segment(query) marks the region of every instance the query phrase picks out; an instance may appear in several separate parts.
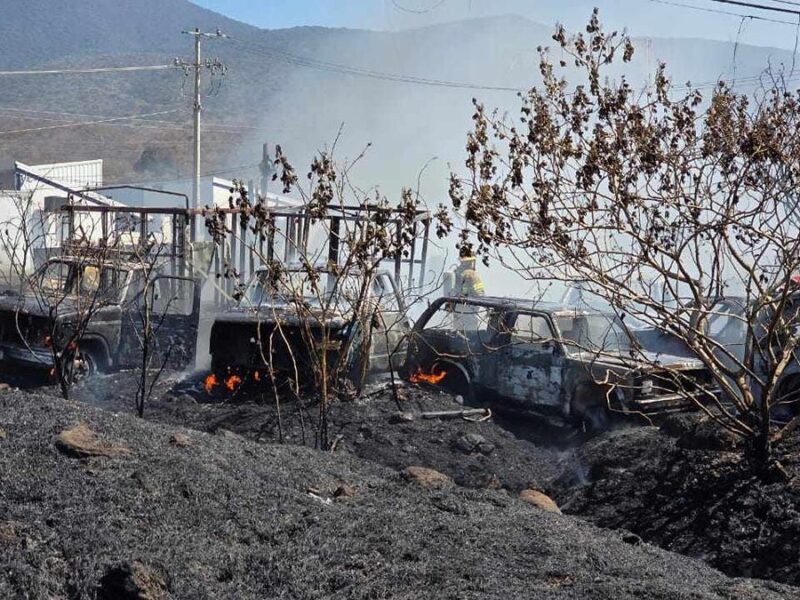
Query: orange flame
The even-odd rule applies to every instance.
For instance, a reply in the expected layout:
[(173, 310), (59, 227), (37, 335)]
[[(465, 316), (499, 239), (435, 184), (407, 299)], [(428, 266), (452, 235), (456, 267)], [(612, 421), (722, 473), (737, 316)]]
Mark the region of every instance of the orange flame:
[(430, 373), (425, 373), (421, 370), (416, 371), (410, 378), (411, 383), (419, 384), (420, 383), (427, 383), (433, 385), (437, 385), (444, 380), (447, 374), (445, 370), (437, 371), (433, 371)]
[(255, 371), (254, 374), (254, 379), (256, 382), (260, 382), (261, 380), (261, 375), (259, 371)]
[(225, 384), (229, 391), (235, 391), (238, 386), (242, 383), (242, 379), (237, 375), (232, 375), (226, 379)]
[(216, 375), (212, 373), (207, 376), (204, 381), (204, 387), (207, 393), (211, 393), (212, 391), (219, 383), (218, 379)]

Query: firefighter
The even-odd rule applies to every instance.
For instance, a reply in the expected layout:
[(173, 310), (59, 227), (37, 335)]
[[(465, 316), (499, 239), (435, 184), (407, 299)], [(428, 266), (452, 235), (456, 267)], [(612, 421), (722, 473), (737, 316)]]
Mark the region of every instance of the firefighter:
[[(476, 270), (476, 258), (467, 252), (462, 252), (459, 266), (455, 269), (454, 295), (465, 297), (481, 297), (485, 295), (485, 287)], [(456, 305), (454, 309), (453, 322), (455, 330), (465, 334), (476, 331), (482, 328), (479, 318), (480, 307), (471, 305)]]
[(483, 282), (477, 272), (476, 267), (477, 261), (475, 257), (469, 254), (461, 255), (459, 266), (455, 269), (455, 290), (457, 295), (462, 296), (485, 296), (485, 287)]

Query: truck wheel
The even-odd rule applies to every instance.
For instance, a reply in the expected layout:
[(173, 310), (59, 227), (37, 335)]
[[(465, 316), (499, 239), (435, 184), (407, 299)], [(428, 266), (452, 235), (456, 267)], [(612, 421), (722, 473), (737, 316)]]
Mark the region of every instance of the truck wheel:
[(580, 385), (573, 394), (570, 410), (575, 425), (587, 432), (599, 432), (608, 429), (611, 421), (606, 405), (605, 392), (601, 387), (593, 385)]
[(460, 370), (446, 363), (436, 362), (430, 370), (434, 372), (441, 371), (445, 371), (447, 375), (445, 379), (439, 386), (451, 393), (462, 397), (465, 406), (476, 406), (477, 402), (474, 388), (472, 384)]
[(73, 378), (76, 382), (85, 380), (94, 377), (101, 371), (99, 357), (91, 350), (80, 350), (78, 357), (75, 363), (73, 374)]

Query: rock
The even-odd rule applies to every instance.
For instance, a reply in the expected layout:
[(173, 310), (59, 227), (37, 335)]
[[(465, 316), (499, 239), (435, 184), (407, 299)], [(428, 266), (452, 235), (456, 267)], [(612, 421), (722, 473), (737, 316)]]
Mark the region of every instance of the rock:
[(741, 445), (742, 439), (734, 433), (726, 429), (716, 422), (709, 418), (698, 421), (694, 428), (684, 433), (678, 439), (677, 444), (680, 448), (697, 450), (735, 451)]
[(0, 440), (6, 439), (8, 434), (7, 433), (5, 429), (0, 428)]
[(56, 448), (64, 454), (76, 458), (106, 457), (111, 458), (129, 454), (130, 450), (124, 446), (114, 445), (99, 438), (97, 434), (83, 422), (72, 428), (65, 430), (56, 437), (55, 444)]
[(498, 490), (502, 489), (502, 483), (499, 478), (496, 474), (493, 473), (485, 477), (482, 487), (489, 489)]
[(173, 399), (176, 404), (185, 405), (197, 405), (198, 403), (196, 399), (192, 396), (188, 394), (183, 394)]
[(466, 454), (473, 454), (478, 453), (486, 455), (490, 454), (495, 449), (494, 445), (481, 435), (476, 433), (468, 433), (458, 438), (455, 442), (455, 447)]
[(352, 497), (356, 495), (356, 491), (355, 487), (349, 484), (346, 483), (339, 485), (333, 493), (332, 497), (336, 499)]
[(13, 543), (18, 539), (17, 526), (15, 523), (9, 522), (0, 522), (0, 546)]
[(453, 480), (448, 476), (435, 470), (429, 468), (416, 466), (410, 466), (402, 471), (402, 477), (407, 481), (415, 483), (427, 489), (431, 489), (454, 484)]
[(390, 419), (390, 423), (402, 423), (413, 422), (415, 419), (415, 414), (409, 411), (403, 411), (394, 414)]
[(556, 503), (548, 496), (536, 490), (529, 490), (523, 490), (520, 494), (520, 499), (525, 502), (538, 507), (546, 511), (558, 514), (562, 514)]
[(632, 545), (640, 545), (642, 542), (642, 537), (630, 532), (623, 535), (622, 540), (626, 543)]
[(0, 383), (0, 391), (7, 391), (12, 389), (12, 387), (10, 384), (3, 382), (4, 383)]
[(227, 429), (221, 428), (214, 431), (214, 434), (221, 437), (234, 440), (240, 440), (245, 439), (240, 435)]
[(181, 433), (175, 433), (170, 437), (169, 442), (171, 446), (182, 448), (188, 447), (192, 445), (191, 439), (188, 435)]
[(168, 598), (168, 588), (169, 584), (167, 574), (162, 570), (149, 567), (138, 561), (134, 561), (130, 563), (125, 563), (109, 568), (100, 581), (97, 591), (97, 600), (159, 600)]

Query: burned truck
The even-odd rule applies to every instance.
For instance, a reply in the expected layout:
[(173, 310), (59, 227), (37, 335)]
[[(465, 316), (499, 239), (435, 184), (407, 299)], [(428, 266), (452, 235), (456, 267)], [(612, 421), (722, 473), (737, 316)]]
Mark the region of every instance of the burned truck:
[[(219, 292), (225, 291), (237, 301), (217, 314), (210, 335), (211, 372), (205, 380), (205, 390), (211, 393), (237, 392), (243, 387), (274, 392), (289, 388), (295, 393), (325, 386), (336, 393), (357, 394), (370, 373), (393, 371), (402, 364), (411, 323), (407, 316), (407, 294), (423, 288), (431, 216), (426, 210), (380, 208), (367, 205), (328, 207), (322, 215), (303, 206), (293, 210), (266, 210), (267, 231), (242, 226), (251, 221), (252, 208), (217, 209), (214, 214), (214, 231), (225, 231), (228, 237), (219, 240), (213, 261), (216, 274), (234, 272), (238, 289), (231, 290), (231, 276), (220, 277)], [(371, 246), (368, 240), (377, 237), (391, 241), (397, 251), (388, 253)], [(359, 259), (352, 259), (354, 247), (360, 250)]]
[(134, 323), (143, 309), (144, 295), (149, 293), (152, 312), (160, 321), (155, 340), (158, 348), (170, 348), (170, 362), (175, 366), (185, 366), (194, 359), (199, 311), (199, 286), (191, 279), (165, 275), (149, 279), (143, 275), (143, 265), (127, 261), (97, 262), (81, 257), (65, 256), (48, 260), (31, 278), (21, 293), (9, 290), (0, 295), (0, 349), (3, 363), (45, 369), (53, 368), (53, 340), (71, 338), (76, 328), (82, 329), (76, 342), (76, 358), (81, 375), (87, 375), (136, 365), (141, 351)]
[(275, 277), (268, 266), (258, 269), (243, 293), (238, 304), (217, 316), (211, 330), (210, 348), (212, 372), (206, 380), (206, 388), (210, 391), (217, 387), (234, 392), (241, 385), (264, 383), (280, 385), (289, 384), (296, 389), (312, 385), (320, 356), (324, 351), (327, 369), (340, 371), (355, 389), (360, 389), (367, 374), (397, 369), (404, 358), (404, 345), (412, 324), (405, 315), (405, 306), (394, 278), (387, 270), (368, 275), (352, 272), (343, 277), (337, 276), (322, 268), (310, 271), (301, 265), (282, 269), (281, 277)]
[[(194, 362), (200, 306), (200, 282), (190, 277), (184, 260), (187, 243), (184, 237), (190, 217), (184, 209), (144, 209), (115, 206), (63, 206), (58, 217), (63, 226), (63, 237), (40, 266), (29, 276), (0, 293), (0, 362), (8, 368), (24, 367), (54, 372), (56, 358), (68, 357), (69, 377), (83, 377), (100, 372), (134, 366), (142, 362), (142, 319), (148, 317), (154, 323), (150, 349), (168, 366), (182, 368)], [(157, 233), (152, 230), (155, 224), (161, 230)], [(171, 228), (162, 227), (171, 221)]]
[(613, 412), (649, 414), (681, 409), (691, 402), (686, 393), (699, 398), (714, 393), (710, 376), (699, 361), (680, 356), (660, 355), (647, 361), (637, 360), (636, 341), (615, 315), (601, 312), (524, 299), (444, 297), (433, 302), (416, 323), (410, 338), (404, 372), (412, 382), (436, 385), (462, 395), (468, 402), (497, 401), (500, 406), (596, 428), (604, 428)]

